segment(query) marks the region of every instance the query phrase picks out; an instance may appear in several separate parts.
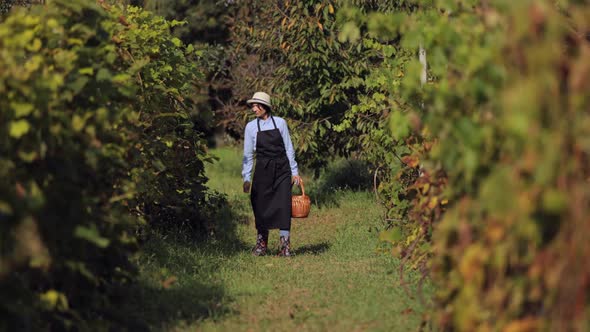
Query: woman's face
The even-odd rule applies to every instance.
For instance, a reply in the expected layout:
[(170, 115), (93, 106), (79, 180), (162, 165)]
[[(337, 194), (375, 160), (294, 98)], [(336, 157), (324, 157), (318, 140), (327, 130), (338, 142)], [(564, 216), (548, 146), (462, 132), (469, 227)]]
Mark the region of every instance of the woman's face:
[(267, 114), (265, 109), (262, 105), (255, 103), (252, 104), (252, 109), (255, 113), (256, 117), (265, 119)]

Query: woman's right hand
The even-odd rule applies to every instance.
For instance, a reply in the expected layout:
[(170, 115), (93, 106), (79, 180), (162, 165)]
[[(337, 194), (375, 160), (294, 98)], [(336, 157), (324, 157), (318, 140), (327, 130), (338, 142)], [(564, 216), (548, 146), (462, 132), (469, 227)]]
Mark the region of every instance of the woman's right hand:
[(300, 185), (301, 181), (302, 183), (302, 178), (298, 175), (294, 175), (291, 180), (291, 184), (295, 183), (296, 185)]
[(244, 193), (248, 193), (250, 192), (251, 184), (249, 181), (245, 181), (243, 184), (243, 191)]

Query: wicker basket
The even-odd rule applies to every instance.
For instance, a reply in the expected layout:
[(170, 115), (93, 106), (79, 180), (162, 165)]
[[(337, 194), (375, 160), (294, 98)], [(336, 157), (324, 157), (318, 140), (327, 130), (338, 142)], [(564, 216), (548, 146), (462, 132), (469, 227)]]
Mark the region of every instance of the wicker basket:
[(297, 218), (305, 218), (309, 215), (311, 205), (311, 201), (309, 196), (305, 195), (303, 180), (300, 180), (299, 185), (300, 185), (302, 194), (300, 195), (292, 195), (292, 217)]

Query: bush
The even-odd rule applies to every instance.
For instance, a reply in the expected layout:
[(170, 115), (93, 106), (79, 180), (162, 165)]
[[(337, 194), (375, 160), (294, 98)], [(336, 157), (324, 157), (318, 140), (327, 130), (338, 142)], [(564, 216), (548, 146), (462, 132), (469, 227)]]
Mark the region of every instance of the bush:
[(114, 301), (112, 290), (132, 281), (135, 273), (127, 256), (137, 248), (136, 229), (146, 221), (153, 225), (188, 222), (193, 230), (204, 232), (208, 226), (201, 211), (212, 204), (205, 183), (203, 164), (208, 158), (203, 140), (193, 128), (191, 96), (199, 71), (191, 49), (169, 34), (169, 27), (180, 22), (168, 22), (136, 8), (100, 7), (92, 1), (74, 0), (55, 0), (44, 6), (33, 6), (30, 11), (16, 7), (0, 26), (0, 213), (0, 288), (3, 295), (0, 301), (0, 329), (20, 330), (75, 329), (105, 329), (117, 319), (116, 309), (109, 309)]
[[(500, 330), (513, 331), (588, 329), (587, 315), (590, 302), (589, 271), (581, 262), (590, 251), (589, 242), (579, 235), (588, 229), (589, 190), (586, 183), (590, 173), (587, 162), (590, 151), (586, 138), (588, 134), (589, 45), (585, 20), (590, 9), (580, 1), (559, 2), (531, 0), (511, 3), (500, 1), (487, 3), (458, 1), (417, 3), (409, 13), (373, 13), (359, 20), (360, 25), (366, 23), (368, 31), (389, 41), (399, 40), (393, 66), (382, 68), (384, 75), (400, 69), (403, 79), (389, 90), (404, 107), (404, 112), (390, 117), (392, 135), (404, 140), (411, 153), (401, 159), (407, 166), (420, 170), (420, 175), (410, 187), (414, 192), (408, 220), (382, 235), (383, 239), (392, 242), (407, 262), (422, 268), (438, 286), (433, 323), (444, 331)], [(421, 47), (426, 50), (429, 76), (425, 83), (420, 80), (421, 64), (416, 55)], [(413, 56), (403, 57), (404, 50)]]

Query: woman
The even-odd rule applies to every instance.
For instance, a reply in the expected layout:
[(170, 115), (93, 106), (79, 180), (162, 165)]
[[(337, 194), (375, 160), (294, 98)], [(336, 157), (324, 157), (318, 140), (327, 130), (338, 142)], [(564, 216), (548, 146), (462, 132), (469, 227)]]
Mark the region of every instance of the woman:
[[(257, 91), (247, 103), (257, 117), (246, 125), (244, 139), (244, 152), (242, 174), (244, 182), (243, 191), (250, 194), (257, 232), (257, 238), (256, 245), (252, 251), (255, 256), (265, 255), (267, 251), (269, 229), (280, 229), (279, 256), (291, 257), (290, 246), (291, 208), (291, 188), (294, 181), (297, 185), (301, 181), (295, 159), (293, 146), (290, 137), (286, 121), (281, 118), (270, 115), (272, 107), (269, 94)], [(253, 166), (254, 152), (256, 152), (256, 164), (251, 187), (250, 180)]]

